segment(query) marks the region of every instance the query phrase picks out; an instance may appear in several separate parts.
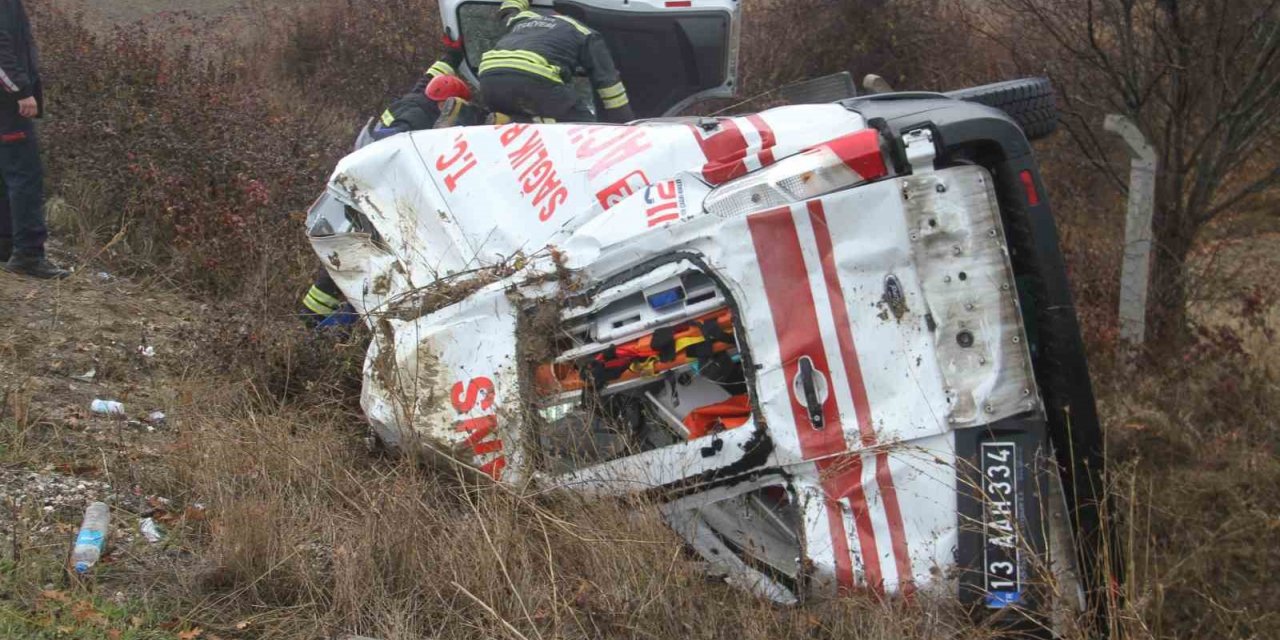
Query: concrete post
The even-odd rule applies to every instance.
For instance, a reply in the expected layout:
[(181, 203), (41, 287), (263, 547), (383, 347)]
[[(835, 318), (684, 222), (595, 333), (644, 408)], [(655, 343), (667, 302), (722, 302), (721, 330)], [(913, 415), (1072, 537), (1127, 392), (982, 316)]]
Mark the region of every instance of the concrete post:
[(1156, 151), (1147, 138), (1131, 120), (1125, 116), (1112, 114), (1105, 117), (1104, 129), (1122, 136), (1132, 157), (1125, 234), (1124, 256), (1122, 268), (1119, 311), (1121, 351), (1142, 346), (1145, 340), (1147, 303), (1153, 242), (1152, 224), (1155, 201), (1155, 192), (1158, 163)]

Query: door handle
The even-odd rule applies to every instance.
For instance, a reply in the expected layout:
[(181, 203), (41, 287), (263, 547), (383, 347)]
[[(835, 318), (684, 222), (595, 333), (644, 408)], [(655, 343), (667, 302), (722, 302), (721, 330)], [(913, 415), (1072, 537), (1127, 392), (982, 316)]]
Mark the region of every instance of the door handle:
[(825, 419), (823, 409), (823, 404), (819, 396), (817, 377), (813, 361), (810, 357), (804, 356), (799, 361), (799, 369), (798, 376), (800, 384), (803, 402), (807, 410), (810, 423), (816, 429), (823, 429), (825, 425)]

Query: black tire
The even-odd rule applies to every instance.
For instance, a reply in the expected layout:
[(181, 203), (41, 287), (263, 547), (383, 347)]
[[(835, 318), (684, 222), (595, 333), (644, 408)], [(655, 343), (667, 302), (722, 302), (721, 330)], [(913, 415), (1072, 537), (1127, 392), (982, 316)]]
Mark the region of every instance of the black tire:
[(1044, 138), (1056, 131), (1059, 119), (1051, 83), (1047, 78), (1027, 78), (986, 85), (949, 92), (945, 95), (952, 98), (982, 104), (1003, 110), (1018, 123), (1029, 140)]

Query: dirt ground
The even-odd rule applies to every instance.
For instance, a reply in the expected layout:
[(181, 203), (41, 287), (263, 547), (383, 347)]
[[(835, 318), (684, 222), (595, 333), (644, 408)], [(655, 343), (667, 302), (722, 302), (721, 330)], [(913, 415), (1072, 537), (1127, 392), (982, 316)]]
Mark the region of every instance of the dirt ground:
[[(26, 551), (64, 547), (77, 527), (86, 504), (97, 499), (112, 505), (113, 551), (103, 562), (125, 562), (149, 550), (138, 534), (139, 518), (154, 511), (158, 502), (140, 490), (152, 464), (180, 424), (180, 398), (177, 383), (194, 354), (190, 337), (202, 310), (196, 304), (173, 295), (151, 291), (104, 273), (87, 271), (61, 283), (37, 281), (0, 272), (0, 386), (0, 416), (0, 525), (0, 536), (15, 557)], [(91, 404), (98, 399), (122, 402), (125, 415), (105, 416), (91, 411)]]

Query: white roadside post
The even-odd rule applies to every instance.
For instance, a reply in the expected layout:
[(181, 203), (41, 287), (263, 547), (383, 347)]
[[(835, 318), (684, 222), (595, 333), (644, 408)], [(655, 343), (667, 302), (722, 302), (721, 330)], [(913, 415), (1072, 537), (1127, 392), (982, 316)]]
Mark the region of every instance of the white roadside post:
[(1120, 351), (1122, 356), (1143, 344), (1145, 340), (1146, 316), (1150, 268), (1150, 259), (1153, 243), (1152, 224), (1158, 163), (1156, 150), (1135, 124), (1125, 116), (1112, 114), (1105, 118), (1104, 128), (1121, 136), (1126, 143), (1132, 158), (1125, 235), (1124, 255), (1122, 268), (1119, 311), (1120, 331)]

